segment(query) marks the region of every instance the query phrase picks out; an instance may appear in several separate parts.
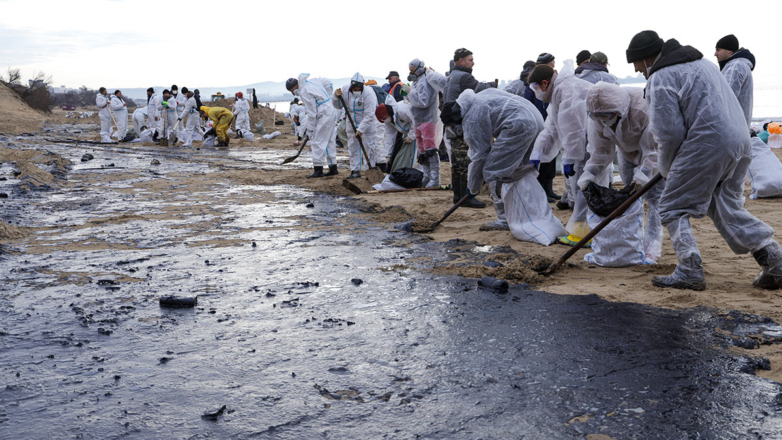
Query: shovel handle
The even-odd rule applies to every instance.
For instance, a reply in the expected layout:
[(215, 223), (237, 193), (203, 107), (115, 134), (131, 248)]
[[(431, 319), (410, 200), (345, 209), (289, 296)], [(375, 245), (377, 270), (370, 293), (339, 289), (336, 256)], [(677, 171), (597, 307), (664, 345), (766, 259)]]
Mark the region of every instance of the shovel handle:
[(570, 249), (544, 271), (544, 274), (549, 274), (555, 271), (604, 228), (613, 220), (624, 213), (630, 206), (661, 180), (663, 179), (662, 175), (658, 172), (649, 182), (636, 192), (603, 220), (600, 224), (583, 237), (579, 242)]
[(439, 220), (434, 222), (430, 227), (430, 230), (434, 230), (437, 227), (455, 211), (464, 203), (466, 202), (469, 197), (469, 194), (466, 194), (443, 215)]

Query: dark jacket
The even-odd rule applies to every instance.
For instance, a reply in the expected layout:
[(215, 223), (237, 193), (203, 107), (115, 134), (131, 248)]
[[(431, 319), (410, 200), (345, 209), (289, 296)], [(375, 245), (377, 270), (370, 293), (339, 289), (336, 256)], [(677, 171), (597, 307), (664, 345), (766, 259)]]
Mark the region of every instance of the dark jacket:
[(402, 82), (398, 80), (393, 83), (387, 83), (382, 86), (382, 89), (387, 93), (391, 94), (391, 90), (393, 87), (393, 97), (396, 102), (401, 102), (404, 98), (401, 93), (402, 91)]
[(731, 57), (723, 61), (719, 61), (720, 70), (722, 70), (728, 62), (738, 59), (742, 58), (747, 59), (751, 62), (751, 71), (754, 71), (754, 69), (756, 62), (754, 55), (747, 49), (742, 48), (731, 56)]
[(679, 64), (682, 64), (704, 58), (701, 52), (691, 46), (682, 46), (676, 39), (671, 39), (664, 43), (661, 53), (661, 57), (657, 60), (648, 73), (648, 77), (652, 77), (652, 74), (663, 68)]
[(459, 66), (454, 66), (448, 77), (447, 85), (443, 91), (444, 99), (444, 103), (455, 102), (462, 92), (468, 89), (473, 89), (476, 93), (489, 88), (497, 88), (496, 84), (492, 82), (480, 82), (475, 79), (472, 74), (472, 69)]

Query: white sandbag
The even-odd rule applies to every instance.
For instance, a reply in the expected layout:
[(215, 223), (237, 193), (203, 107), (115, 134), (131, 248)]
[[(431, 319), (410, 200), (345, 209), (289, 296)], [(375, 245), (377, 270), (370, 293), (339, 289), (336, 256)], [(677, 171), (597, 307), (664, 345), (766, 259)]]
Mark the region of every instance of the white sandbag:
[(216, 135), (207, 135), (209, 136), (205, 136), (203, 143), (204, 148), (205, 147), (214, 147), (216, 144)]
[(241, 130), (242, 136), (242, 138), (246, 140), (253, 141), (255, 140), (254, 135), (250, 130)]
[(228, 128), (226, 132), (229, 135), (233, 135), (234, 133), (234, 131), (230, 128)]
[(279, 131), (275, 131), (275, 132), (262, 136), (266, 139), (273, 139), (280, 135), (281, 134)]
[(545, 192), (536, 179), (537, 173), (527, 173), (521, 180), (511, 183), (502, 184), (502, 199), (504, 203), (508, 223), (513, 236), (519, 240), (541, 244), (547, 246), (555, 242), (556, 238), (568, 234), (560, 221), (555, 217), (547, 200)]
[(146, 129), (141, 132), (140, 137), (140, 141), (144, 143), (153, 143), (154, 141), (153, 137), (155, 130), (153, 129)]
[[(628, 208), (626, 212), (612, 221), (592, 239), (592, 248), (593, 252), (586, 255), (583, 259), (590, 263), (605, 267), (623, 267), (646, 264), (655, 264), (655, 262), (646, 258), (644, 251), (644, 210), (642, 201), (638, 200)], [(605, 218), (588, 210), (587, 221), (591, 229), (596, 228)]]
[(381, 183), (373, 185), (373, 189), (381, 191), (386, 190), (390, 190), (405, 189), (404, 187), (395, 183), (390, 179), (391, 175), (387, 174)]
[(750, 196), (751, 199), (775, 197), (782, 197), (782, 164), (774, 153), (759, 137), (752, 137), (752, 160), (749, 167), (748, 176), (752, 192)]

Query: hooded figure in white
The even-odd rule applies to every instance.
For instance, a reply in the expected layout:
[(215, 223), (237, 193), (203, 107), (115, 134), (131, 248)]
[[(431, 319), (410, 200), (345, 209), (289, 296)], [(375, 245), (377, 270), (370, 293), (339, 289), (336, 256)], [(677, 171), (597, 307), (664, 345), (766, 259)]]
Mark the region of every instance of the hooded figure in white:
[[(305, 117), (302, 119), (300, 111), (300, 132), (302, 137), (309, 136), (309, 143), (311, 147), (315, 173), (311, 176), (318, 177), (319, 171), (321, 175), (338, 175), (337, 167), (336, 146), (336, 122), (337, 112), (331, 104), (332, 99), (333, 87), (331, 80), (324, 78), (310, 78), (310, 73), (301, 73), (297, 80), (297, 85), (292, 94), (300, 98), (303, 103)], [(322, 174), (322, 170), (325, 165), (329, 165), (329, 173)]]
[(438, 124), (439, 118), (439, 93), (444, 85), (443, 76), (426, 68), (423, 60), (415, 59), (409, 63), (410, 74), (407, 78), (414, 83), (409, 93), (408, 98), (414, 122), (415, 134), (417, 142), (419, 168), (424, 172), (424, 183), (426, 187), (439, 187), (440, 165), (438, 150), (440, 141), (442, 137), (442, 126)]
[(141, 136), (142, 129), (146, 129), (147, 117), (147, 107), (141, 107), (136, 109), (133, 113), (131, 118), (137, 138)]
[[(334, 108), (339, 109), (343, 108), (337, 92), (341, 93), (347, 107), (346, 110), (352, 118), (354, 126), (347, 122), (348, 145), (351, 173), (350, 178), (356, 178), (361, 176), (360, 172), (365, 159), (371, 168), (375, 165), (376, 151), (376, 137), (377, 122), (375, 111), (378, 105), (376, 94), (372, 88), (364, 85), (364, 78), (359, 72), (351, 76), (351, 82), (336, 91), (332, 101)], [(364, 158), (357, 136), (361, 138), (368, 158)]]
[(111, 96), (110, 107), (113, 113), (117, 126), (117, 131), (115, 134), (116, 138), (121, 141), (124, 139), (127, 132), (128, 116), (127, 105), (121, 96), (121, 92), (117, 91), (114, 95)]
[(193, 92), (188, 91), (185, 95), (185, 100), (182, 111), (179, 115), (180, 126), (183, 125), (181, 120), (186, 117), (185, 128), (180, 139), (184, 142), (183, 147), (191, 147), (194, 140), (203, 140), (203, 133), (201, 130), (201, 120), (198, 102), (195, 97)]
[[(403, 101), (391, 103), (390, 100), (387, 104), (379, 106), (376, 112), (376, 117), (384, 124), (385, 138), (385, 143), (384, 150), (388, 157), (392, 157), (397, 137), (397, 133), (401, 134), (404, 145), (415, 144), (415, 140), (414, 125), (410, 105)], [(388, 171), (389, 173), (395, 170), (393, 161)], [(404, 164), (404, 166), (413, 167), (413, 164)], [(399, 168), (404, 167), (400, 165)]]
[(96, 95), (96, 105), (98, 108), (98, 113), (101, 127), (100, 128), (101, 142), (114, 142), (111, 138), (111, 115), (109, 106), (110, 102), (105, 88), (101, 88), (101, 92)]
[(751, 159), (750, 138), (742, 108), (727, 82), (713, 63), (705, 60), (700, 52), (690, 46), (683, 46), (673, 39), (664, 43), (654, 31), (644, 31), (634, 37), (627, 51), (628, 62), (636, 63), (636, 70), (642, 62), (647, 80), (646, 97), (649, 107), (650, 125), (658, 146), (658, 165), (660, 172), (667, 181), (659, 203), (661, 220), (668, 230), (679, 263), (671, 276), (655, 276), (652, 283), (659, 287), (702, 290), (706, 287), (701, 258), (690, 224), (689, 218), (710, 217), (721, 235), (736, 254), (752, 253), (763, 270), (753, 283), (759, 287), (774, 289), (782, 287), (782, 248), (773, 240), (774, 230), (744, 209), (744, 182)]
[[(162, 95), (158, 98), (158, 102), (156, 106), (158, 117), (158, 133), (162, 136), (168, 138), (176, 134), (174, 131), (178, 117), (176, 107), (177, 106), (176, 99), (168, 90), (165, 90)], [(170, 95), (167, 98), (166, 95)]]
[[(613, 162), (614, 154), (618, 149), (620, 160), (620, 174), (625, 185), (644, 186), (657, 172), (657, 148), (649, 124), (648, 108), (641, 88), (625, 88), (606, 82), (599, 82), (589, 89), (586, 98), (586, 108), (590, 118), (588, 132), (588, 149), (590, 156), (578, 181), (579, 186), (583, 191), (591, 181), (598, 184), (609, 181), (606, 177), (613, 175)], [(642, 196), (650, 209), (644, 228), (643, 251), (648, 260), (658, 261), (661, 255), (663, 232), (659, 214), (658, 202), (665, 184), (661, 181)]]
[(244, 98), (242, 93), (238, 92), (236, 95), (236, 100), (233, 111), (236, 121), (235, 126), (237, 133), (237, 139), (242, 137), (242, 132), (251, 132), (250, 119), (249, 113), (250, 109), (250, 103)]
[[(517, 239), (547, 245), (553, 243), (559, 234), (566, 233), (561, 223), (552, 213), (543, 189), (536, 180), (538, 174), (534, 166), (530, 164), (530, 157), (535, 140), (544, 127), (543, 118), (535, 106), (524, 98), (494, 89), (487, 89), (477, 94), (471, 89), (466, 89), (455, 102), (460, 109), (464, 140), (469, 145), (468, 188), (468, 197), (474, 197), (480, 190), (484, 182), (488, 182), (493, 196), (498, 218), (495, 229), (509, 229)], [(443, 113), (443, 119), (448, 119), (450, 112), (456, 112), (449, 102)]]
[(549, 162), (555, 159), (561, 150), (564, 173), (569, 179), (571, 193), (575, 200), (573, 212), (566, 227), (569, 236), (560, 238), (561, 243), (573, 245), (588, 233), (590, 229), (587, 222), (587, 208), (586, 199), (578, 187), (577, 182), (583, 172), (585, 163), (589, 157), (586, 149), (588, 117), (586, 110), (586, 94), (592, 84), (576, 77), (572, 65), (572, 60), (567, 60), (561, 72), (554, 72), (545, 92), (541, 90), (539, 84), (532, 82), (537, 79), (538, 68), (551, 69), (545, 65), (540, 65), (529, 75), (530, 87), (539, 99), (550, 104), (547, 110), (548, 114), (544, 130), (537, 139), (531, 158), (536, 164)]

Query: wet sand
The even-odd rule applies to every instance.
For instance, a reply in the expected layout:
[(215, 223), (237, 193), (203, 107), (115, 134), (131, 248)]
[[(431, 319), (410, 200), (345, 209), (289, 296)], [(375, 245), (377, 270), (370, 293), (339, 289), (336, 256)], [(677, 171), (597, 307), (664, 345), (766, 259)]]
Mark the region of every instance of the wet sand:
[[(310, 436), (331, 425), (331, 436), (386, 435), (473, 438), (482, 433), (525, 433), (536, 438), (625, 438), (632, 435), (675, 438), (694, 425), (698, 432), (736, 438), (752, 429), (773, 437), (778, 385), (752, 375), (782, 380), (778, 324), (751, 315), (780, 320), (778, 294), (751, 288), (756, 268), (751, 256), (733, 256), (707, 219), (693, 222), (705, 262), (709, 291), (671, 292), (651, 287), (651, 275), (671, 271), (675, 260), (667, 238), (660, 266), (618, 269), (595, 268), (579, 261), (546, 278), (533, 271), (567, 250), (562, 246), (545, 247), (518, 242), (508, 232), (479, 232), (479, 225), (494, 218), (494, 209), (456, 211), (434, 234), (409, 234), (395, 228), (410, 219), (428, 223), (451, 207), (451, 192), (421, 192), (354, 196), (342, 186), (348, 156), (339, 149), (340, 177), (305, 179), (311, 171), (307, 149), (295, 163), (281, 167), (282, 159), (298, 150), (289, 134), (271, 141), (232, 141), (230, 149), (162, 147), (141, 144), (99, 145), (45, 141), (60, 137), (97, 141), (96, 125), (73, 120), (42, 135), (7, 138), (0, 148), (0, 191), (10, 194), (3, 202), (0, 242), (6, 262), (0, 305), (4, 369), (2, 378), (13, 386), (0, 397), (0, 408), (18, 400), (25, 411), (0, 409), (0, 421), (11, 412), (15, 429), (41, 408), (53, 408), (47, 416), (76, 425), (73, 418), (89, 418), (88, 427), (121, 426), (130, 436), (156, 436), (170, 429), (221, 436)], [(474, 280), (454, 276), (476, 277), (490, 275), (531, 284), (554, 295), (515, 287), (505, 296), (477, 288)], [(188, 312), (167, 312), (156, 306), (159, 295), (199, 295), (199, 308)], [(776, 228), (782, 227), (775, 200), (747, 201), (750, 211)], [(228, 404), (225, 426), (199, 420), (202, 411)], [(51, 402), (67, 388), (81, 397)], [(754, 417), (764, 411), (770, 414), (765, 424)], [(390, 401), (395, 409), (368, 409), (383, 404)], [(448, 165), (443, 164), (443, 183), (448, 183)], [(566, 223), (569, 212), (556, 213)], [(358, 410), (360, 423), (350, 422)], [(86, 152), (95, 158), (80, 162)]]

